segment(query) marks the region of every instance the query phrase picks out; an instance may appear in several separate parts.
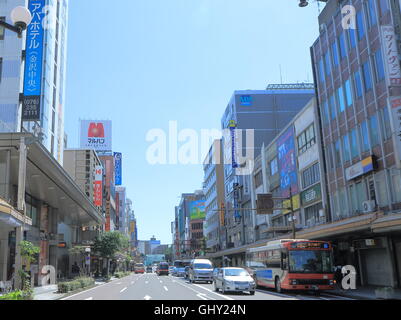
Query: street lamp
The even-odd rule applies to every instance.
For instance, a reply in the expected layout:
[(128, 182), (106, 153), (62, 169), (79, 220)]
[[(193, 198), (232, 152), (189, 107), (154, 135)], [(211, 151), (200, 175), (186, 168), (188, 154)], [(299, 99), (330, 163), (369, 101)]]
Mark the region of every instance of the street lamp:
[(27, 29), (27, 26), (31, 23), (32, 19), (32, 16), (29, 10), (25, 7), (21, 6), (17, 6), (17, 7), (13, 9), (10, 16), (12, 21), (13, 25), (12, 25), (0, 20), (0, 26), (1, 26), (18, 34), (18, 38), (22, 38), (22, 32)]

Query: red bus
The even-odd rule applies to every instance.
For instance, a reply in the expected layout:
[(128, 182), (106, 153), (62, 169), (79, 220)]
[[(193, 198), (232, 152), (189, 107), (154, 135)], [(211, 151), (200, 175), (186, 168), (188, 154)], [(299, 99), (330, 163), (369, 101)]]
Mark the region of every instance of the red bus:
[(145, 268), (144, 264), (140, 263), (136, 263), (134, 266), (134, 270), (135, 274), (139, 273), (144, 274), (145, 272)]
[(246, 255), (246, 265), (249, 271), (253, 274), (256, 284), (263, 287), (271, 288), (275, 288), (278, 293), (283, 290), (311, 290), (318, 291), (334, 289), (335, 284), (333, 262), (333, 250), (331, 242), (306, 240), (296, 240), (289, 239), (269, 242), (264, 246), (248, 249)]

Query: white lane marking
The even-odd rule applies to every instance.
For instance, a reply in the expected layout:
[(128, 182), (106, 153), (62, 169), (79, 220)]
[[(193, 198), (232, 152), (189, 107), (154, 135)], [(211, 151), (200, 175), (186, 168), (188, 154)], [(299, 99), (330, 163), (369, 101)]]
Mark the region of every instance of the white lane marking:
[(162, 283), (164, 282), (160, 280), (160, 283)]
[(119, 283), (115, 283), (118, 285), (122, 284), (122, 282), (117, 282)]
[(123, 288), (120, 292), (121, 293), (125, 291), (126, 289), (127, 291), (127, 287)]
[(148, 295), (147, 294), (144, 298), (144, 300), (151, 300), (152, 298)]
[[(201, 286), (197, 285), (197, 286), (202, 288), (208, 291), (227, 300), (233, 300), (235, 299), (225, 296), (221, 295), (205, 288)], [(177, 280), (177, 284), (178, 284), (187, 288), (188, 289), (189, 289), (197, 293), (198, 294), (202, 294), (202, 293), (194, 289), (189, 286), (185, 285), (182, 283), (178, 281)]]
[(192, 284), (194, 285), (210, 292), (216, 295), (224, 298), (228, 300), (235, 300), (235, 299), (222, 295), (211, 290), (202, 286), (197, 284)]
[(204, 300), (208, 300), (205, 296), (201, 294), (197, 294), (197, 298), (198, 297)]
[(135, 282), (136, 281), (131, 281), (131, 285), (133, 285)]
[(164, 287), (165, 291), (168, 291), (168, 289), (165, 285)]
[(86, 298), (85, 300), (93, 300), (93, 297), (88, 297), (90, 298)]
[(148, 284), (149, 282), (150, 281), (145, 281), (145, 284)]
[(337, 296), (333, 294), (325, 293), (323, 294), (326, 296), (337, 298), (341, 300), (343, 299), (344, 300), (355, 300), (355, 299), (347, 297), (341, 296)]
[(277, 296), (285, 298), (290, 298), (295, 300), (296, 298), (292, 296), (278, 293), (276, 292), (271, 292), (259, 289), (256, 289), (255, 291), (260, 293), (269, 294), (275, 296)]

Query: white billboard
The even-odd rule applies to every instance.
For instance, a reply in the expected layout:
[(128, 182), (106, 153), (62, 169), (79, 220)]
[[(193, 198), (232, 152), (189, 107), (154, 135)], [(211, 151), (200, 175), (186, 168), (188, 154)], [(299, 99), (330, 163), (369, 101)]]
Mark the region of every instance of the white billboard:
[(84, 149), (93, 149), (97, 151), (112, 151), (112, 122), (108, 120), (81, 120), (80, 130), (80, 147)]

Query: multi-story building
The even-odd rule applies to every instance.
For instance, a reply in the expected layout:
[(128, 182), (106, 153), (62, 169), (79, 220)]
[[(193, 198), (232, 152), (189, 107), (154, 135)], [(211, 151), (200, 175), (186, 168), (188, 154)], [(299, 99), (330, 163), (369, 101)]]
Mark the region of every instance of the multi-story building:
[(0, 0), (0, 17), (10, 23), (10, 12), (17, 6), (26, 6), (32, 11), (33, 19), (26, 32), (24, 32), (22, 38), (18, 38), (14, 32), (0, 28), (0, 75), (1, 79), (0, 94), (0, 132), (17, 132), (26, 131), (36, 134), (41, 133), (42, 143), (58, 162), (63, 163), (64, 139), (64, 125), (65, 91), (68, 8), (68, 0)]
[(274, 210), (272, 215), (255, 215), (256, 240), (274, 238), (282, 236), (293, 237), (298, 231), (326, 223), (328, 219), (325, 210), (327, 206), (327, 199), (324, 173), (325, 173), (322, 146), (320, 136), (320, 120), (315, 98), (313, 98), (294, 118), (269, 145), (264, 148), (260, 156), (256, 161), (255, 170), (253, 174), (253, 186), (252, 190), (253, 207), (255, 208), (258, 194), (270, 193), (275, 197), (289, 199), (282, 201), (276, 201), (276, 208), (286, 208)]
[(116, 189), (116, 199), (117, 197), (116, 203), (118, 203), (118, 215), (117, 213), (118, 219), (118, 226), (119, 224), (118, 230), (123, 234), (127, 236), (128, 236), (128, 227), (129, 229), (128, 221), (129, 223), (128, 217), (126, 213), (126, 189), (125, 187), (117, 186)]
[[(69, 174), (81, 189), (88, 197), (92, 201), (94, 201), (94, 193), (95, 171), (96, 167), (103, 165), (99, 158), (97, 154), (94, 150), (74, 149), (65, 149), (64, 152), (64, 160), (63, 167)], [(100, 211), (103, 207), (99, 207)]]
[(104, 197), (105, 207), (104, 205), (106, 221), (105, 227), (105, 231), (111, 231), (118, 230), (117, 216), (116, 211), (117, 208), (116, 205), (115, 176), (114, 171), (114, 157), (111, 155), (100, 155), (99, 157), (102, 162), (104, 170), (105, 178)]
[[(285, 85), (269, 85), (266, 90), (235, 91), (225, 111), (221, 121), (222, 129), (226, 131), (223, 137), (224, 169), (224, 175), (226, 210), (225, 222), (226, 228), (226, 239), (222, 244), (222, 249), (231, 249), (255, 241), (253, 228), (248, 228), (245, 224), (249, 225), (250, 215), (243, 215), (239, 209), (250, 208), (251, 202), (249, 179), (244, 177), (251, 175), (253, 162), (260, 154), (263, 145), (269, 144), (275, 137), (306, 104), (314, 95), (313, 84), (287, 84)], [(247, 158), (251, 161), (245, 162), (240, 157)], [(246, 139), (247, 143), (240, 143)]]
[(203, 165), (204, 177), (205, 212), (206, 216), (204, 234), (206, 238), (206, 247), (212, 251), (219, 251), (221, 248), (221, 238), (225, 236), (222, 219), (224, 217), (223, 212), (218, 211), (223, 208), (223, 205), (225, 200), (224, 195), (224, 173), (222, 149), (222, 140), (220, 139), (214, 141), (207, 155)]
[[(336, 247), (336, 262), (341, 265), (350, 264), (356, 266), (360, 285), (400, 286), (401, 282), (401, 147), (399, 134), (401, 124), (399, 120), (401, 91), (400, 50), (400, 2), (391, 0), (364, 0), (342, 1), (329, 0), (319, 16), (320, 35), (311, 48), (318, 101), (322, 125), (322, 137), (326, 162), (326, 174), (330, 204), (330, 210), (327, 217), (329, 224), (319, 228), (309, 236), (333, 241)], [(352, 5), (356, 9), (355, 28), (344, 28), (344, 19), (341, 10), (344, 5)]]
[(176, 255), (179, 257), (185, 257), (190, 258), (197, 254), (201, 251), (203, 236), (203, 223), (205, 219), (204, 200), (204, 195), (202, 190), (198, 190), (193, 193), (182, 194), (180, 204), (175, 209), (177, 225), (176, 232), (177, 236), (175, 241)]

